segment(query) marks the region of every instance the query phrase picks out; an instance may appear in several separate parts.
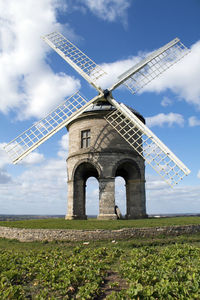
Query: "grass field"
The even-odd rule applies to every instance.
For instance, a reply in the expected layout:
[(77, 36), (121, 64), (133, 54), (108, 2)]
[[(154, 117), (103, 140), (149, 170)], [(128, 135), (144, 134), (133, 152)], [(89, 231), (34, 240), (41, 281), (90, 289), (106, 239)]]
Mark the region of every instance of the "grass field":
[(0, 226), (14, 227), (19, 228), (23, 228), (36, 229), (40, 228), (45, 229), (83, 229), (87, 230), (100, 229), (108, 229), (112, 230), (124, 228), (130, 228), (149, 227), (166, 226), (183, 225), (200, 224), (200, 217), (176, 217), (172, 218), (154, 218), (134, 220), (107, 220), (109, 221), (103, 220), (92, 219), (84, 220), (66, 220), (58, 218), (59, 219), (36, 219), (32, 220), (12, 221), (1, 221)]

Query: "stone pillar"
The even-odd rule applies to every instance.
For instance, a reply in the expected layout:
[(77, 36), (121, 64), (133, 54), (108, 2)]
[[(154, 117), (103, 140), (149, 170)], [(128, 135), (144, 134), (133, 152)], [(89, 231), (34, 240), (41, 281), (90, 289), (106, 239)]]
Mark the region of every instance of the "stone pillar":
[(67, 215), (65, 217), (66, 220), (70, 220), (74, 219), (74, 208), (73, 193), (73, 181), (68, 181), (68, 195), (67, 199), (68, 197), (67, 206)]
[(77, 181), (72, 181), (68, 182), (68, 208), (67, 212), (68, 212), (65, 218), (66, 219), (70, 220), (75, 219), (87, 219), (87, 217), (85, 214), (85, 184), (84, 180), (75, 180)]
[(148, 217), (146, 215), (146, 210), (145, 191), (145, 183), (143, 180), (137, 179), (128, 180), (126, 185), (126, 189), (127, 209), (127, 213), (126, 218), (129, 219), (135, 219)]
[(98, 219), (107, 220), (113, 219), (117, 219), (117, 215), (115, 213), (115, 196), (114, 198), (115, 192), (115, 178), (111, 177), (109, 178), (100, 178), (99, 181), (99, 214)]

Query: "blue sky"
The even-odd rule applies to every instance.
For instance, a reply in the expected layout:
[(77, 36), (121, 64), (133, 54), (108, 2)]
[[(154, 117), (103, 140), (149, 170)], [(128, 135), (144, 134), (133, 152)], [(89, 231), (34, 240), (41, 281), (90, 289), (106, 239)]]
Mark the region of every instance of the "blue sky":
[[(97, 63), (114, 76), (119, 74), (132, 65), (137, 59), (162, 46), (178, 36), (184, 44), (191, 49), (191, 53), (180, 62), (137, 94), (133, 95), (121, 88), (113, 93), (115, 99), (131, 106), (137, 110), (145, 117), (150, 128), (192, 171), (179, 185), (172, 189), (150, 168), (146, 167), (146, 185), (147, 213), (200, 213), (200, 162), (199, 157), (200, 141), (199, 137), (200, 123), (200, 17), (200, 0), (93, 0), (8, 0), (0, 0), (0, 143), (0, 214), (65, 214), (67, 201), (66, 164), (68, 141), (66, 129), (60, 131), (17, 165), (12, 165), (7, 155), (2, 149), (4, 145), (30, 126), (78, 89), (89, 99), (96, 95), (96, 91), (92, 88), (61, 58), (42, 41), (41, 36), (54, 31), (60, 31)], [(87, 183), (87, 214), (98, 214), (98, 184), (92, 177)], [(124, 183), (122, 179), (117, 179), (116, 202), (124, 213), (125, 208), (124, 191)]]

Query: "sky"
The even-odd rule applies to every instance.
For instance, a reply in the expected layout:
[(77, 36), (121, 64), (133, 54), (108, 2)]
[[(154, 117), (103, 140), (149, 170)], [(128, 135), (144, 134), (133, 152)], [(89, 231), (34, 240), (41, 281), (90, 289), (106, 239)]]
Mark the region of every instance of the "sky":
[[(114, 78), (132, 66), (141, 58), (177, 37), (191, 50), (190, 54), (134, 96), (123, 87), (112, 93), (115, 99), (132, 107), (141, 113), (145, 118), (148, 126), (184, 163), (192, 172), (173, 189), (166, 184), (152, 168), (146, 166), (146, 205), (148, 214), (186, 213), (200, 213), (200, 137), (200, 82), (200, 0), (33, 0), (0, 0), (0, 214), (66, 214), (67, 206), (67, 179), (66, 162), (68, 147), (68, 136), (66, 128), (62, 129), (18, 164), (14, 166), (2, 147), (44, 116), (78, 89), (88, 100), (97, 95), (96, 91), (42, 40), (41, 37), (54, 31), (59, 31), (75, 44)], [(98, 183), (93, 177), (87, 181), (87, 214), (98, 214)], [(124, 179), (116, 178), (116, 203), (125, 214), (125, 202)], [(107, 84), (102, 81), (102, 86)]]

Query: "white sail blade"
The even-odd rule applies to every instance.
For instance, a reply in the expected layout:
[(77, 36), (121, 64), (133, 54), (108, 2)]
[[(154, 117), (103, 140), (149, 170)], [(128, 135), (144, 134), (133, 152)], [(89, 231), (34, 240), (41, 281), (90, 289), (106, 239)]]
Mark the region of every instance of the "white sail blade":
[(117, 109), (110, 114), (105, 117), (107, 121), (128, 143), (144, 158), (147, 163), (151, 165), (154, 169), (169, 185), (173, 186), (179, 182), (184, 176), (189, 174), (190, 170), (168, 149), (152, 131), (129, 110), (126, 106), (122, 104), (118, 104), (114, 99), (108, 99)]
[(43, 40), (53, 49), (67, 62), (84, 78), (93, 86), (100, 92), (101, 92), (101, 88), (98, 87), (95, 82), (98, 79), (102, 76), (106, 74), (100, 67), (72, 43), (61, 34), (58, 32), (53, 32), (43, 37)]
[(178, 38), (177, 38), (172, 41), (161, 48), (155, 51), (145, 59), (140, 62), (136, 65), (128, 70), (117, 78), (120, 80), (112, 86), (110, 92), (122, 84), (124, 84), (134, 95), (138, 91), (169, 68), (177, 62), (187, 54), (189, 53), (189, 50), (182, 44)]
[(101, 96), (98, 96), (89, 101), (87, 100), (77, 92), (60, 105), (43, 119), (36, 123), (31, 127), (9, 143), (4, 147), (6, 151), (12, 160), (14, 164), (22, 159), (36, 148), (41, 144), (48, 139), (58, 131), (65, 126), (79, 115), (85, 111), (94, 101)]

